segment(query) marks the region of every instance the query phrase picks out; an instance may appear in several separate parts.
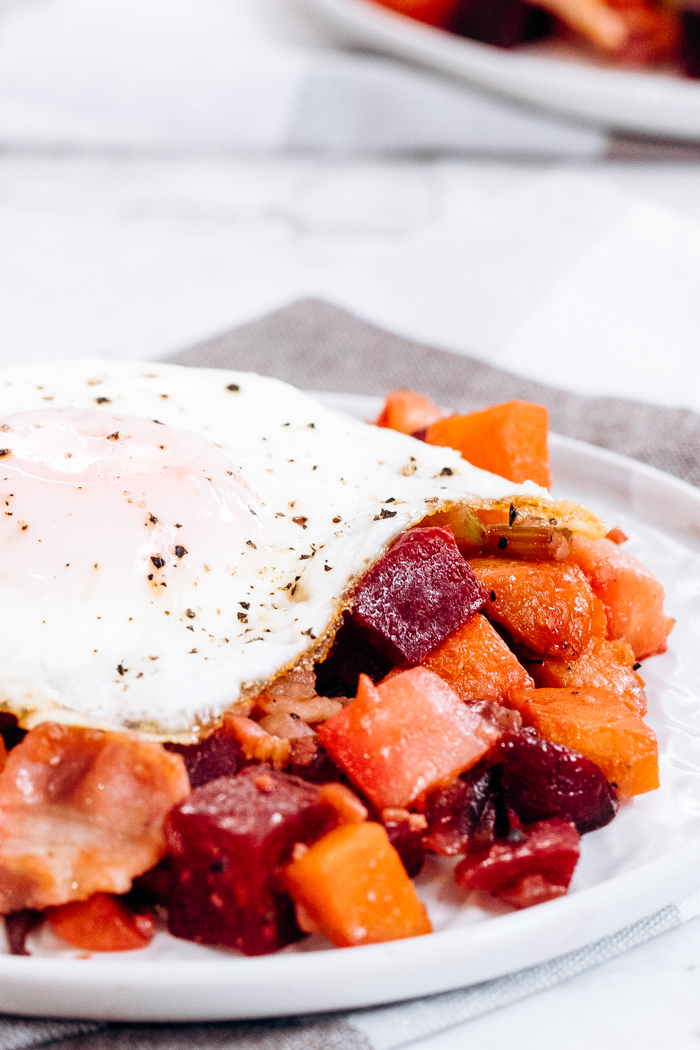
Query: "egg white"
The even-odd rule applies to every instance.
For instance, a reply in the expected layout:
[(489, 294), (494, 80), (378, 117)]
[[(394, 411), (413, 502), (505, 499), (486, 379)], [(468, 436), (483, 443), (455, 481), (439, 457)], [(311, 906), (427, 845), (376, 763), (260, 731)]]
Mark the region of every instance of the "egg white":
[[(110, 602), (87, 594), (68, 629), (41, 633), (38, 605), (4, 591), (0, 552), (0, 707), (15, 712), (27, 728), (47, 718), (132, 729), (170, 739), (189, 739), (216, 723), (226, 709), (286, 669), (316, 655), (327, 646), (354, 582), (372, 565), (396, 536), (446, 503), (527, 493), (546, 497), (546, 492), (530, 481), (521, 486), (471, 466), (454, 450), (430, 446), (390, 430), (373, 427), (335, 412), (285, 383), (250, 373), (136, 362), (79, 361), (7, 366), (0, 370), (0, 417), (33, 409), (76, 407), (151, 419), (200, 435), (225, 455), (256, 497), (256, 542), (227, 577), (212, 571), (196, 593), (178, 595), (181, 607), (198, 601), (197, 619), (186, 625), (177, 616), (164, 616), (164, 607), (137, 601), (127, 587)], [(103, 551), (105, 565), (119, 552)]]

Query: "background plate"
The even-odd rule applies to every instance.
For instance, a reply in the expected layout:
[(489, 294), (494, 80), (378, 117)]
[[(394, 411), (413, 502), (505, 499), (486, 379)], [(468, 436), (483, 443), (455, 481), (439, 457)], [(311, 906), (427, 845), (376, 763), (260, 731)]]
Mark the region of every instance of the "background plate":
[[(425, 937), (345, 950), (330, 949), (318, 936), (274, 956), (250, 959), (176, 940), (162, 930), (143, 952), (92, 956), (66, 949), (50, 932), (40, 932), (30, 943), (32, 958), (0, 956), (0, 1012), (43, 1016), (138, 1021), (204, 1021), (294, 1014), (364, 1006), (443, 991), (498, 976), (575, 949), (623, 927), (695, 890), (700, 884), (700, 656), (697, 641), (700, 619), (700, 491), (659, 471), (598, 448), (554, 435), (551, 444), (555, 494), (584, 501), (630, 534), (629, 548), (660, 576), (666, 588), (668, 613), (678, 618), (668, 653), (644, 663), (649, 699), (649, 721), (659, 736), (662, 788), (623, 807), (613, 824), (583, 838), (581, 857), (569, 896), (525, 911), (491, 915), (464, 904), (450, 877), (451, 863), (432, 858), (416, 882), (438, 932)], [(315, 395), (329, 405), (367, 419), (377, 415), (378, 401), (341, 395)]]
[(557, 57), (558, 52), (509, 51), (454, 35), (400, 15), (369, 0), (302, 0), (305, 4), (354, 41), (412, 60), (528, 102), (613, 129), (636, 133), (696, 141), (700, 140), (700, 82), (663, 72), (640, 72), (602, 67), (569, 57)]

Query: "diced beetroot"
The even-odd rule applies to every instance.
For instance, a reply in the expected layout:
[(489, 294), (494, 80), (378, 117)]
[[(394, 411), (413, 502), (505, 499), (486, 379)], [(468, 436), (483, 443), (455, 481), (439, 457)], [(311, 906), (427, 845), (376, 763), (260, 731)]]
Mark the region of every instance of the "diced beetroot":
[(5, 746), (8, 751), (17, 745), (27, 735), (27, 731), (19, 727), (18, 720), (16, 716), (8, 712), (0, 712), (0, 734)]
[(395, 541), (384, 556), (362, 580), (355, 595), (352, 611), (353, 621), (374, 649), (395, 665), (415, 665), (479, 611), (488, 596), (458, 549), (453, 534), (446, 528), (430, 527), (409, 530)]
[(429, 826), (422, 840), (426, 848), (442, 856), (456, 856), (467, 851), (471, 844), (495, 785), (495, 771), (483, 761), (447, 787), (438, 789), (429, 796), (426, 802), (425, 815)]
[(328, 654), (324, 660), (315, 665), (316, 679), (316, 686), (319, 696), (355, 696), (360, 674), (366, 674), (374, 682), (381, 680), (392, 668), (392, 662), (379, 654), (369, 646), (366, 639), (346, 614)]
[(244, 768), (236, 777), (223, 777), (197, 789), (170, 813), (167, 830), (172, 878), (169, 917), (169, 930), (176, 936), (199, 943), (237, 948), (248, 955), (258, 955), (274, 951), (302, 936), (295, 922), (293, 904), (276, 886), (277, 869), (288, 860), (295, 842), (310, 843), (335, 824), (334, 809), (319, 799), (318, 788), (285, 773), (258, 766)]
[(524, 828), (514, 827), (506, 837), (493, 844), (490, 849), (468, 854), (456, 868), (455, 879), (463, 889), (488, 891), (519, 909), (564, 895), (568, 889), (579, 855), (579, 835), (573, 823), (555, 819), (539, 822)]
[(244, 762), (239, 743), (229, 734), (223, 730), (219, 730), (195, 744), (189, 745), (170, 743), (164, 745), (166, 749), (179, 754), (183, 757), (192, 789), (198, 788), (209, 782), (222, 776), (234, 775)]
[(507, 806), (514, 811), (523, 823), (529, 824), (555, 817), (575, 824), (580, 834), (603, 827), (613, 819), (617, 810), (617, 801), (611, 788), (598, 766), (573, 749), (540, 738), (529, 729), (519, 733), (506, 733), (493, 751), (501, 763), (501, 781)]
[(552, 18), (548, 13), (521, 0), (465, 0), (458, 9), (454, 24), (454, 31), (464, 36), (486, 43), (506, 48), (511, 48), (528, 41), (538, 40), (548, 35), (552, 26)]
[(406, 807), (420, 796), (458, 776), (477, 762), (500, 736), (502, 731), (462, 702), (439, 676), (423, 668), (415, 668), (396, 675), (375, 687), (366, 676), (361, 676), (356, 700), (317, 728), (321, 742), (358, 788), (380, 810), (389, 807)]
[(6, 935), (9, 954), (17, 956), (29, 956), (26, 946), (26, 941), (29, 935), (43, 923), (44, 916), (42, 911), (26, 909), (4, 916)]
[(390, 842), (399, 855), (409, 877), (413, 878), (419, 874), (423, 866), (424, 858), (424, 849), (422, 839), (422, 829), (414, 827), (408, 819), (389, 820), (385, 818), (383, 822)]
[(700, 78), (700, 0), (690, 0), (681, 7), (680, 13), (681, 54), (685, 72), (689, 77)]
[(324, 748), (319, 746), (311, 763), (303, 766), (292, 763), (288, 768), (289, 773), (303, 780), (313, 784), (321, 784), (338, 781), (347, 783), (347, 779), (342, 770), (338, 767)]

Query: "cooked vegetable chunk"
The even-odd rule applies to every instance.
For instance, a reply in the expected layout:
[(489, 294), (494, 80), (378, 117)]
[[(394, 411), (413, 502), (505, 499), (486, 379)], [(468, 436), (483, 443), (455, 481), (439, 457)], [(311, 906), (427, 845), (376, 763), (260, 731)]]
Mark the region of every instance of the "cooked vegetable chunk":
[(509, 703), (520, 712), (525, 723), (535, 728), (542, 737), (568, 746), (584, 755), (598, 766), (621, 798), (626, 798), (655, 789), (659, 786), (657, 741), (653, 731), (614, 694), (600, 689), (543, 689), (512, 692)]
[[(431, 398), (409, 389), (401, 389), (393, 391), (387, 395), (382, 411), (376, 421), (377, 426), (391, 429), (410, 435), (423, 430), (441, 418), (442, 414)], [(445, 0), (438, 0), (444, 4)]]
[(405, 807), (426, 792), (451, 780), (476, 763), (501, 735), (494, 725), (466, 706), (439, 676), (423, 668), (415, 668), (396, 675), (375, 687), (369, 678), (361, 675), (356, 700), (318, 728), (319, 737), (331, 756), (345, 771), (350, 779), (380, 810), (389, 807)]
[(667, 637), (673, 626), (673, 621), (664, 614), (664, 591), (662, 585), (650, 571), (618, 544), (607, 539), (591, 540), (577, 535), (572, 542), (569, 560), (579, 566), (589, 579), (594, 592), (602, 601), (607, 615), (608, 637), (614, 640), (621, 639), (629, 644), (638, 660), (664, 652), (667, 646)]
[(464, 702), (482, 699), (504, 700), (512, 689), (533, 687), (534, 683), (531, 677), (502, 639), (484, 616), (478, 615), (454, 633), (424, 659), (422, 665), (440, 675)]
[(152, 914), (134, 912), (118, 898), (104, 893), (98, 893), (83, 901), (72, 902), (50, 909), (47, 913), (46, 919), (60, 938), (77, 948), (97, 952), (113, 952), (134, 950), (146, 947), (153, 937), (155, 924)]
[(519, 733), (506, 733), (494, 750), (494, 759), (499, 761), (502, 786), (506, 805), (516, 814), (522, 823), (529, 824), (556, 817), (575, 824), (580, 835), (609, 824), (617, 812), (617, 800), (600, 768), (588, 758), (566, 746), (538, 738), (530, 729)]
[(428, 796), (425, 811), (428, 827), (423, 839), (424, 847), (442, 856), (456, 856), (467, 851), (473, 844), (474, 835), (479, 827), (485, 808), (497, 788), (497, 772), (485, 760), (448, 786), (437, 789)]
[(647, 704), (643, 681), (635, 670), (635, 656), (630, 646), (624, 641), (610, 641), (594, 637), (584, 653), (577, 659), (564, 659), (546, 656), (541, 659), (523, 660), (534, 679), (537, 686), (561, 688), (602, 688), (615, 694), (635, 713), (643, 716), (647, 709)]
[(165, 853), (164, 824), (168, 811), (188, 794), (189, 786), (182, 758), (166, 751), (162, 746), (125, 733), (108, 732), (43, 722), (12, 749), (0, 778), (0, 912), (7, 913), (26, 908), (42, 909), (74, 900), (82, 900), (97, 892), (124, 893), (130, 889), (132, 879), (155, 865)]
[(409, 530), (395, 541), (384, 556), (364, 577), (355, 594), (351, 615), (353, 624), (364, 636), (370, 645), (394, 664), (415, 665), (481, 608), (487, 597), (468, 564), (459, 552), (453, 534), (448, 529), (429, 527)]
[(302, 936), (295, 922), (291, 903), (274, 881), (277, 869), (288, 860), (295, 842), (311, 842), (337, 823), (335, 809), (320, 798), (318, 788), (295, 777), (259, 765), (244, 768), (236, 777), (223, 777), (197, 789), (170, 813), (167, 830), (172, 882), (169, 912), (169, 929), (176, 936), (201, 943), (236, 948), (251, 956), (274, 951)]
[(493, 844), (488, 850), (468, 855), (457, 867), (455, 877), (458, 884), (467, 890), (480, 890), (490, 892), (514, 907), (525, 908), (564, 895), (568, 889), (579, 855), (579, 836), (573, 823), (552, 819), (522, 828), (513, 828), (507, 836)]
[(285, 870), (285, 884), (290, 893), (324, 935), (337, 947), (374, 943), (432, 933), (432, 926), (398, 855), (390, 843), (385, 829), (376, 822), (340, 826), (324, 836), (292, 862)]
[(528, 562), (513, 560), (489, 558), (471, 560), (472, 569), (489, 596), (484, 611), (488, 618), (504, 626), (513, 638), (535, 653), (576, 658), (585, 651), (593, 637), (604, 637), (606, 629), (605, 614), (601, 604), (592, 591), (587, 579), (577, 566), (553, 562)]
[(165, 744), (166, 749), (181, 755), (185, 763), (190, 783), (192, 789), (202, 786), (210, 781), (222, 776), (235, 774), (242, 763), (243, 757), (240, 746), (233, 736), (221, 728), (199, 742), (192, 745), (172, 743)]
[(544, 407), (527, 402), (515, 400), (466, 415), (452, 416), (434, 423), (428, 428), (425, 439), (427, 443), (457, 449), (465, 459), (476, 466), (518, 483), (530, 480), (547, 488), (551, 485), (548, 445), (548, 413)]

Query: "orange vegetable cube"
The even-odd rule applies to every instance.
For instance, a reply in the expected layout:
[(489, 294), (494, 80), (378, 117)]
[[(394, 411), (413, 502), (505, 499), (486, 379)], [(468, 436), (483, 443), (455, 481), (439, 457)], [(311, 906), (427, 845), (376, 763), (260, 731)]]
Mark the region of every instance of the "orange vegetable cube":
[(360, 675), (357, 696), (352, 703), (318, 727), (318, 738), (334, 760), (380, 811), (385, 808), (404, 808), (431, 789), (449, 782), (474, 765), (485, 754), (500, 735), (496, 727), (464, 704), (446, 682), (432, 671), (419, 667), (398, 673), (375, 687), (366, 675)]
[(510, 695), (509, 704), (520, 712), (526, 725), (533, 726), (542, 737), (577, 750), (597, 765), (622, 798), (627, 798), (656, 789), (659, 785), (657, 740), (653, 731), (616, 696), (608, 690), (587, 688), (582, 690), (544, 688), (516, 691)]
[(666, 616), (663, 608), (664, 590), (657, 578), (643, 565), (618, 544), (608, 539), (594, 541), (577, 535), (572, 542), (569, 561), (578, 565), (589, 579), (594, 592), (602, 601), (607, 615), (608, 637), (614, 640), (621, 639), (628, 642), (638, 660), (663, 652), (667, 649), (667, 637), (675, 622)]
[(443, 417), (441, 411), (429, 397), (408, 389), (399, 389), (388, 394), (384, 405), (375, 425), (385, 428), (389, 428), (405, 434), (413, 434), (426, 428)]
[(422, 665), (437, 674), (446, 681), (460, 698), (465, 701), (488, 699), (503, 701), (513, 689), (534, 687), (534, 681), (485, 617), (477, 615), (455, 632), (425, 658)]
[(125, 951), (143, 948), (151, 941), (154, 931), (153, 915), (136, 913), (127, 908), (119, 898), (103, 893), (97, 893), (86, 900), (69, 903), (47, 910), (46, 919), (60, 938), (75, 947), (88, 951)]
[(545, 407), (517, 400), (490, 407), (482, 411), (449, 417), (434, 423), (429, 427), (425, 439), (427, 443), (457, 449), (465, 459), (476, 466), (518, 483), (531, 480), (547, 488), (551, 485), (548, 444), (548, 413)]
[(625, 641), (610, 641), (596, 638), (591, 641), (587, 650), (577, 660), (569, 660), (553, 657), (544, 657), (531, 663), (526, 663), (537, 686), (560, 688), (602, 688), (617, 696), (635, 713), (642, 716), (646, 713), (647, 705), (643, 679), (634, 671), (635, 657), (631, 648)]
[(575, 566), (566, 563), (545, 561), (535, 562), (496, 558), (470, 560), (473, 572), (489, 594), (489, 600), (483, 610), (488, 618), (503, 625), (515, 640), (536, 653), (574, 658), (581, 656), (593, 637), (604, 637), (606, 633), (605, 612), (583, 573)]
[(424, 906), (420, 901), (396, 851), (390, 843), (386, 830), (378, 823), (361, 823), (340, 826), (325, 835), (289, 864), (285, 870), (285, 886), (294, 900), (324, 935), (337, 947), (375, 943), (432, 933), (432, 927)]
[(379, 3), (401, 14), (440, 28), (447, 28), (457, 5), (457, 0), (378, 0)]

